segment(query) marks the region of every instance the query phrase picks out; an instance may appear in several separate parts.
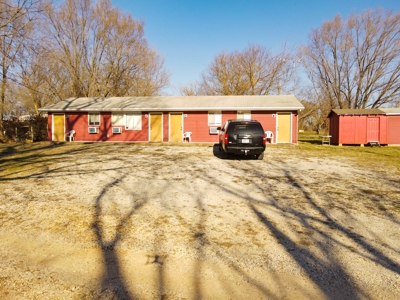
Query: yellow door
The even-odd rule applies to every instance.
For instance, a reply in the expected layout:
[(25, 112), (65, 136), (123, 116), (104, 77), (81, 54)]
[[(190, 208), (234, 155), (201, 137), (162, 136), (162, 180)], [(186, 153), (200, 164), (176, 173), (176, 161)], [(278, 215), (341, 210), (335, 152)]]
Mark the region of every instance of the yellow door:
[(173, 142), (182, 142), (183, 131), (182, 130), (182, 114), (180, 113), (178, 114), (170, 114), (170, 141)]
[(64, 120), (64, 115), (60, 114), (54, 114), (53, 117), (53, 141), (65, 141), (65, 137)]
[(162, 114), (150, 114), (150, 141), (153, 142), (161, 142), (162, 140)]
[(277, 143), (290, 143), (291, 141), (291, 113), (279, 113), (277, 114), (278, 118), (277, 139)]

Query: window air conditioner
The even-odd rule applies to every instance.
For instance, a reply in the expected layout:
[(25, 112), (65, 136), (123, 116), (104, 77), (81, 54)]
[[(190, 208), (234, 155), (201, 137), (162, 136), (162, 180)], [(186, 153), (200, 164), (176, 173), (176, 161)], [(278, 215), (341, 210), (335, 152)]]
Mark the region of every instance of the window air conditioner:
[(88, 127), (88, 132), (92, 134), (93, 134), (98, 132), (98, 128), (96, 127)]
[(122, 128), (120, 127), (113, 127), (112, 130), (113, 135), (114, 134), (118, 134), (122, 132)]
[(209, 129), (209, 133), (212, 134), (218, 134), (218, 129), (216, 127), (212, 127)]

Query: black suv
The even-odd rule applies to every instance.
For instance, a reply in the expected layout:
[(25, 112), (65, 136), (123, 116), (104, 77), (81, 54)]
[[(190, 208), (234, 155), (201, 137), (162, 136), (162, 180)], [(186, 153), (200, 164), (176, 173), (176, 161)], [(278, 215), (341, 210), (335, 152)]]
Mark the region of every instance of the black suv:
[(253, 155), (259, 160), (263, 160), (266, 143), (266, 136), (262, 126), (257, 120), (228, 120), (222, 128), (218, 126), (219, 134), (219, 148), (222, 153), (222, 157), (225, 158), (230, 154)]

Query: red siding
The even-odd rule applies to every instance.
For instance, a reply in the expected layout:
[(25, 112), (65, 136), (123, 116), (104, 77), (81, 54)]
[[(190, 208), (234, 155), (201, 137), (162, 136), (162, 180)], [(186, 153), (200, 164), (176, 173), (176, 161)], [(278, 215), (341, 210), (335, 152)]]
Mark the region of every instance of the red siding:
[(367, 120), (366, 116), (362, 116), (358, 115), (354, 116), (353, 115), (349, 116), (345, 115), (346, 116), (339, 116), (339, 144), (364, 144), (367, 142), (366, 129), (366, 124)]
[(52, 113), (48, 113), (47, 128), (47, 133), (48, 141), (52, 141), (52, 123), (53, 119), (52, 117)]
[[(252, 112), (252, 119), (258, 120), (262, 125), (265, 131), (269, 131), (273, 132), (274, 138), (274, 142), (276, 142), (276, 126), (277, 128), (276, 120), (276, 116), (277, 112), (273, 111), (261, 111), (259, 112)], [(298, 115), (296, 111), (292, 111), (291, 120), (291, 129), (292, 143), (297, 143), (298, 141)]]
[[(192, 132), (192, 142), (211, 142), (218, 143), (218, 135), (209, 133), (209, 129), (212, 127), (217, 127), (221, 125), (215, 126), (208, 126), (208, 112), (183, 112), (187, 116), (183, 118), (183, 132)], [(230, 114), (223, 111), (222, 116), (222, 126), (225, 121), (233, 116), (227, 117)]]
[(168, 142), (169, 140), (169, 114), (168, 112), (164, 112), (163, 115), (163, 140), (164, 142)]
[(110, 117), (109, 126), (107, 132), (107, 140), (110, 141), (118, 142), (125, 141), (145, 142), (149, 141), (149, 135), (148, 118), (146, 118), (146, 114), (148, 117), (148, 113), (146, 113), (142, 112), (142, 130), (125, 130), (124, 126), (114, 126), (117, 127), (122, 127), (122, 133), (120, 134), (113, 134), (112, 132), (111, 119), (111, 113), (108, 113), (109, 119)]
[[(211, 142), (218, 143), (218, 135), (213, 135), (208, 132), (211, 127), (218, 127), (216, 126), (208, 126), (208, 112), (187, 112), (187, 117), (183, 119), (184, 125), (184, 131), (188, 131), (193, 133), (192, 138), (192, 142)], [(275, 138), (276, 134), (276, 112), (266, 111), (257, 111), (255, 112), (251, 112), (251, 118), (259, 121), (262, 125), (265, 131), (272, 131)], [(223, 126), (226, 121), (230, 119), (237, 119), (237, 111), (222, 111), (222, 121), (221, 126)], [(292, 137), (293, 143), (297, 143), (297, 113), (295, 117), (293, 113), (294, 117), (292, 121)]]
[(292, 112), (292, 143), (297, 143), (298, 137), (298, 129), (297, 131), (298, 122), (297, 118), (298, 118), (297, 112)]
[(400, 144), (400, 115), (394, 115), (392, 116), (387, 116), (388, 126), (387, 124), (388, 130), (387, 143), (390, 144)]
[[(88, 112), (68, 112), (68, 118), (65, 119), (65, 131), (76, 130), (75, 141), (84, 141), (88, 142), (103, 141), (120, 142), (127, 141), (144, 142), (149, 141), (149, 120), (148, 118), (149, 112), (142, 112), (142, 130), (127, 130), (122, 126), (115, 127), (122, 127), (122, 134), (112, 134), (111, 116), (111, 112), (100, 112), (100, 125), (90, 127), (98, 127), (98, 133), (94, 134), (88, 133)], [(210, 134), (210, 128), (220, 126), (208, 126), (208, 111), (204, 112), (183, 112), (183, 132), (187, 131), (192, 132), (192, 142), (203, 142), (218, 143), (218, 134)], [(276, 133), (276, 112), (272, 111), (266, 111), (258, 112), (252, 112), (252, 119), (259, 120), (265, 131), (272, 131), (275, 139)], [(163, 142), (169, 142), (169, 112), (163, 112)], [(297, 113), (292, 111), (292, 142), (297, 144)], [(221, 126), (228, 120), (237, 118), (237, 111), (223, 111)], [(49, 112), (48, 123), (48, 135), (50, 141), (52, 137), (52, 114)]]
[(264, 130), (267, 131), (272, 131), (275, 137), (276, 131), (276, 112), (252, 112), (252, 119), (254, 119), (258, 121), (262, 124)]
[(387, 120), (387, 116), (379, 116), (379, 143), (382, 144), (388, 144), (388, 137)]
[(387, 115), (341, 115), (339, 116), (333, 113), (330, 117), (330, 135), (332, 135), (331, 142), (333, 144), (357, 144), (355, 145), (367, 144), (369, 141), (376, 140), (381, 144), (387, 144), (388, 140)]
[(368, 139), (367, 138), (367, 129), (366, 131), (367, 125), (367, 116), (355, 116), (354, 120), (355, 122), (355, 134), (353, 138), (354, 138), (355, 144), (366, 144)]
[(142, 130), (127, 130), (122, 126), (115, 126), (118, 127), (122, 127), (122, 134), (112, 134), (111, 116), (111, 112), (101, 112), (100, 117), (100, 126), (89, 126), (92, 127), (98, 127), (98, 133), (94, 134), (90, 134), (88, 131), (88, 113), (73, 112), (69, 112), (65, 122), (66, 122), (66, 133), (72, 129), (76, 131), (75, 137), (75, 141), (111, 141), (115, 142), (124, 141), (148, 141), (148, 119), (144, 117), (144, 114), (142, 114)]

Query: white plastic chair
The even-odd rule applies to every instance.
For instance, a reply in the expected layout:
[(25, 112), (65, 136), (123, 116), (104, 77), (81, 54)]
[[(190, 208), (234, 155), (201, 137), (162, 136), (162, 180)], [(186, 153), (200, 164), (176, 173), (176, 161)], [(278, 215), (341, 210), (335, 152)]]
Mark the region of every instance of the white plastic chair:
[(183, 141), (184, 143), (187, 139), (189, 143), (190, 141), (191, 143), (191, 140), (192, 132), (185, 132), (183, 135)]
[(66, 138), (69, 138), (69, 141), (72, 142), (74, 140), (75, 130), (73, 130), (69, 131), (66, 135)]
[(273, 143), (273, 132), (271, 131), (265, 131), (267, 142), (269, 139), (270, 143)]

